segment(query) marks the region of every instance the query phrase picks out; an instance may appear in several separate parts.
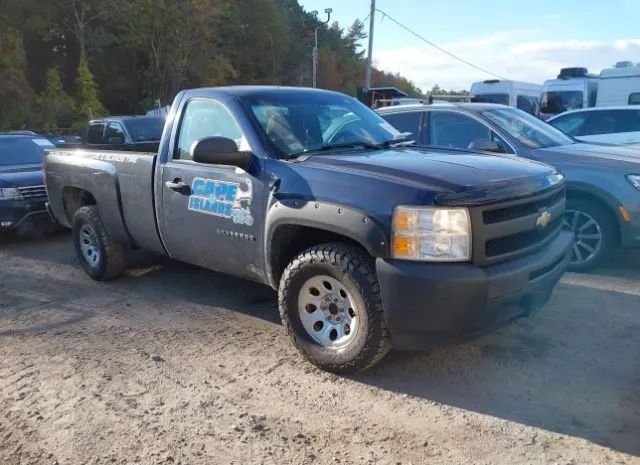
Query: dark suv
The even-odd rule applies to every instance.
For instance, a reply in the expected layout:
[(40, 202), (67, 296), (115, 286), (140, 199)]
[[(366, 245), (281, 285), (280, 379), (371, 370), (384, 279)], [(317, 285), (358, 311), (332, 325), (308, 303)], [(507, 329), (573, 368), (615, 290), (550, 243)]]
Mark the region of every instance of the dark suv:
[(585, 271), (598, 265), (618, 247), (640, 247), (640, 152), (637, 148), (597, 145), (579, 142), (550, 125), (518, 109), (496, 104), (464, 103), (466, 104), (394, 106), (378, 110), (379, 114), (400, 132), (410, 132), (418, 145), (513, 155), (554, 165), (567, 176), (567, 209), (565, 223), (574, 233), (573, 253), (570, 268), (575, 271)]
[(43, 222), (50, 222), (45, 206), (47, 196), (44, 184), (42, 165), (44, 150), (54, 148), (53, 144), (46, 138), (25, 132), (20, 133), (16, 132), (12, 134), (0, 134), (0, 231), (21, 229), (25, 226)]

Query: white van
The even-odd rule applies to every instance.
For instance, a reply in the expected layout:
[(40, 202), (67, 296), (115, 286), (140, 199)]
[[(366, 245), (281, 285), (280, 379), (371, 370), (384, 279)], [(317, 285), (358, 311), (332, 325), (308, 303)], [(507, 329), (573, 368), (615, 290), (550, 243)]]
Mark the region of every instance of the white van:
[(589, 74), (587, 68), (563, 68), (556, 79), (546, 80), (543, 85), (542, 94), (540, 105), (540, 114), (541, 118), (546, 120), (552, 116), (562, 113), (566, 111), (595, 106), (599, 79), (597, 75)]
[(635, 64), (629, 61), (623, 61), (615, 64), (613, 68), (605, 69), (601, 71), (596, 102), (596, 107), (605, 106), (636, 105), (640, 104), (640, 64)]
[(496, 103), (516, 107), (529, 113), (537, 116), (539, 112), (539, 103), (542, 87), (541, 85), (526, 82), (507, 80), (501, 80), (493, 79), (473, 83), (470, 92), (471, 102)]

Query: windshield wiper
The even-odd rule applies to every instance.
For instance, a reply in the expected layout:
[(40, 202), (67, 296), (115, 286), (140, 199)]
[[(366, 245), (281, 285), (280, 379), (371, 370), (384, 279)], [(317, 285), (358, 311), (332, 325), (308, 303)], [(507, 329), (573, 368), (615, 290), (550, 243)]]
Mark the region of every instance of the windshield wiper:
[(391, 139), (381, 143), (376, 144), (366, 141), (354, 141), (335, 143), (329, 143), (313, 149), (309, 149), (288, 155), (286, 159), (293, 159), (304, 156), (309, 156), (315, 153), (328, 151), (338, 149), (363, 148), (373, 150), (381, 150), (387, 148), (394, 147), (400, 144), (415, 144), (415, 141), (405, 137), (403, 138)]

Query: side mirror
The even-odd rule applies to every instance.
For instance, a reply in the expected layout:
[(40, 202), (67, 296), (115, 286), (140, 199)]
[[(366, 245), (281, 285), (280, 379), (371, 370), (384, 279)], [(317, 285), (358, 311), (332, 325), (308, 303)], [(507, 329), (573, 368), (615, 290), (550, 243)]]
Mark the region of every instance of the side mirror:
[(223, 137), (206, 137), (194, 141), (191, 150), (193, 161), (200, 163), (234, 166), (242, 169), (248, 172), (252, 158), (251, 152), (240, 152), (236, 143), (231, 139)]
[(117, 145), (124, 144), (124, 139), (120, 136), (115, 136), (113, 137), (109, 137), (107, 141), (107, 144), (110, 145)]
[(504, 153), (504, 150), (495, 142), (491, 140), (487, 139), (477, 139), (473, 141), (468, 145), (468, 149), (480, 151), (500, 153)]

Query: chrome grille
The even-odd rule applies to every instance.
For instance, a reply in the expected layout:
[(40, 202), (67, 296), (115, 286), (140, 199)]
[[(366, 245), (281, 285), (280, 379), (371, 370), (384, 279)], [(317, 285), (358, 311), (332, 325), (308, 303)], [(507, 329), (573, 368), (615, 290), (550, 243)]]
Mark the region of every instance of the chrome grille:
[[(562, 227), (566, 202), (566, 194), (564, 186), (531, 197), (473, 208), (470, 209), (473, 232), (473, 262), (480, 266), (489, 265), (516, 258), (538, 250), (555, 238), (559, 233)], [(547, 222), (540, 222), (541, 212), (547, 212), (546, 217)]]
[(28, 199), (47, 199), (47, 194), (46, 189), (44, 185), (36, 186), (22, 187), (18, 188), (23, 198)]

